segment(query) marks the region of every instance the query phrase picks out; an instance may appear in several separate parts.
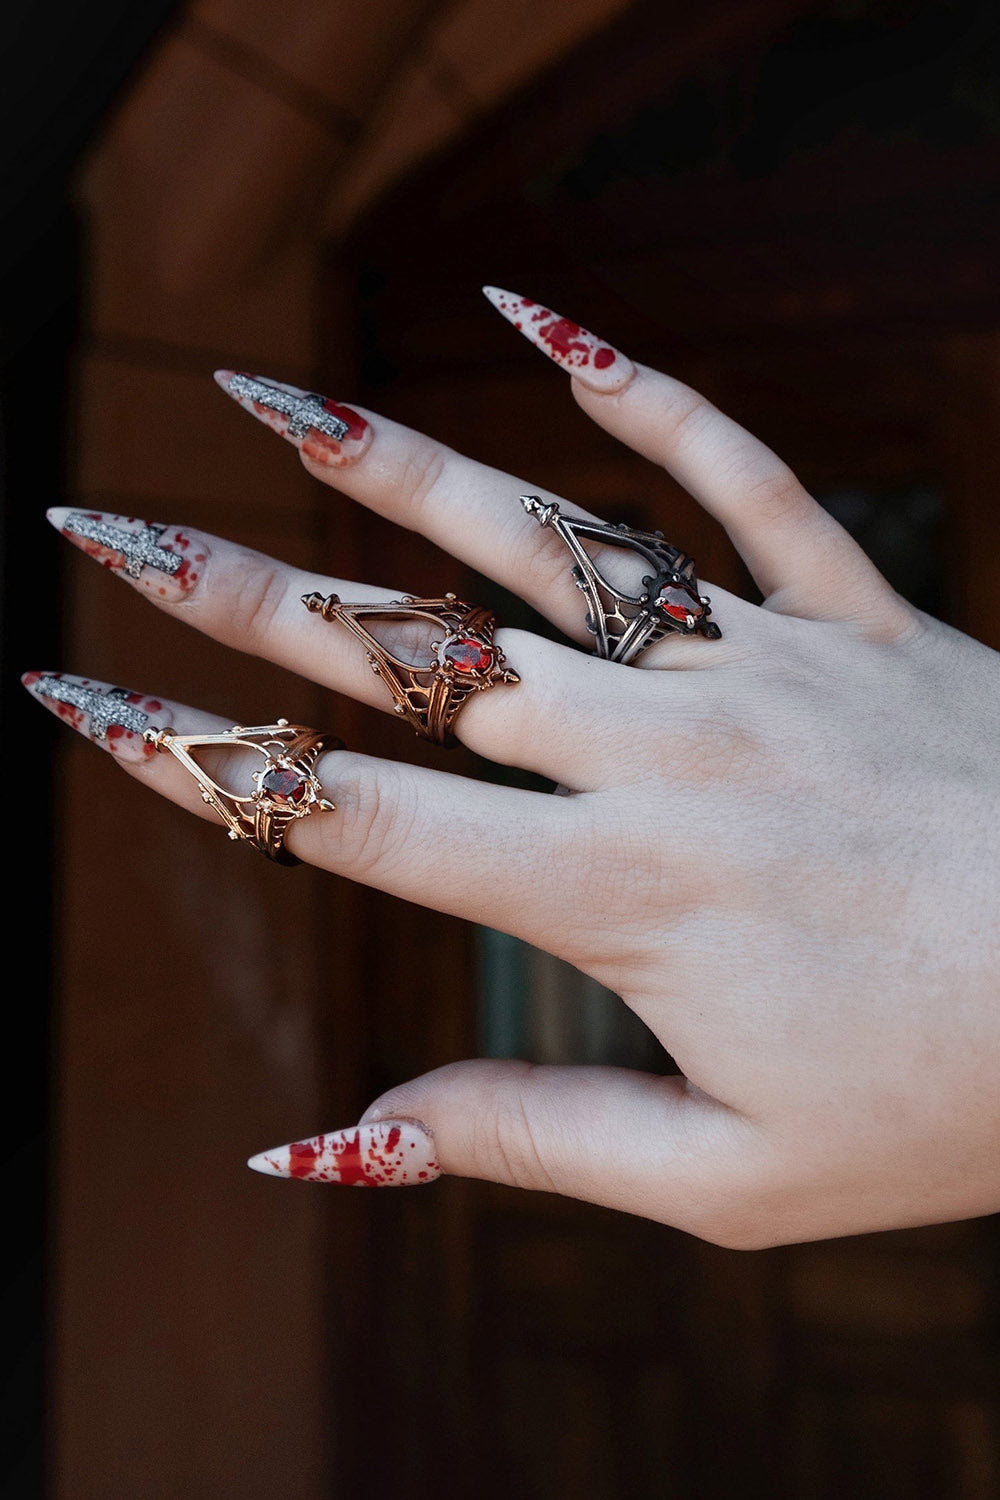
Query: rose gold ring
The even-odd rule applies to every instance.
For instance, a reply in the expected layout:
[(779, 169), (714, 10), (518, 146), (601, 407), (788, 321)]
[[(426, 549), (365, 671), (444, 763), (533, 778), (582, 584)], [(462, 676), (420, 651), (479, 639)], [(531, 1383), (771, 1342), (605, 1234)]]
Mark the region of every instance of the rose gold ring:
[[(336, 805), (324, 796), (314, 768), (321, 752), (344, 748), (338, 738), (279, 718), (274, 724), (251, 727), (235, 726), (221, 733), (202, 735), (176, 735), (172, 730), (149, 727), (142, 737), (158, 751), (171, 753), (199, 784), (203, 801), (213, 807), (227, 826), (229, 839), (250, 842), (270, 859), (288, 866), (301, 862), (282, 847), (289, 824), (315, 811), (334, 811)], [(207, 747), (237, 747), (253, 750), (261, 756), (264, 764), (251, 777), (255, 790), (239, 794), (226, 788), (195, 759), (193, 751)]]
[[(364, 643), (371, 668), (385, 683), (395, 700), (395, 711), (408, 722), (417, 735), (438, 744), (454, 743), (453, 725), (458, 712), (473, 693), (520, 681), (519, 674), (504, 666), (506, 656), (495, 644), (496, 619), (490, 610), (462, 602), (452, 593), (438, 599), (406, 598), (384, 603), (343, 603), (336, 594), (325, 596), (315, 593), (301, 596), (306, 608), (331, 622), (340, 622)], [(407, 662), (377, 639), (362, 621), (378, 619), (427, 621), (441, 629), (444, 638), (429, 641), (430, 660)]]

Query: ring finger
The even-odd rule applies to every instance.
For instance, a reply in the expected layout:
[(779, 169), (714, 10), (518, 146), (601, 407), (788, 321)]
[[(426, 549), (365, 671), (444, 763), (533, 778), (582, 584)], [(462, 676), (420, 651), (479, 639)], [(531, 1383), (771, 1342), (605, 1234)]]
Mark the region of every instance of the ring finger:
[[(552, 851), (571, 836), (577, 817), (573, 801), (485, 783), (422, 767), (382, 760), (343, 749), (321, 755), (315, 768), (324, 796), (335, 804), (335, 812), (315, 811), (292, 822), (284, 844), (297, 858), (409, 900), (505, 930), (528, 941), (551, 943), (551, 900), (557, 880), (565, 887), (566, 875)], [(70, 674), (29, 672), (21, 681), (37, 701), (110, 754), (124, 769), (173, 802), (217, 824), (220, 816), (204, 803), (199, 783), (171, 754), (159, 752), (142, 737), (147, 730), (169, 728), (178, 735), (214, 735), (232, 728), (231, 722), (207, 712)], [(195, 756), (230, 791), (245, 796), (251, 792), (250, 772), (261, 769), (257, 753), (235, 746)], [(525, 903), (524, 890), (531, 889), (538, 898)]]

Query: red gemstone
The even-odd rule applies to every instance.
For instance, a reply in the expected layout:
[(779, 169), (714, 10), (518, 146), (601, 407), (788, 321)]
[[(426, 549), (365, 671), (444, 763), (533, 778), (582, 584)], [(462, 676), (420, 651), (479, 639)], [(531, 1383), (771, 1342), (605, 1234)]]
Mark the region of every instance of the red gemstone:
[(306, 783), (299, 773), (289, 767), (273, 767), (261, 778), (261, 787), (274, 801), (298, 803), (306, 793)]
[(668, 585), (662, 589), (656, 598), (656, 602), (665, 613), (678, 621), (685, 622), (689, 614), (697, 620), (704, 614), (704, 608), (694, 591), (679, 585)]
[(457, 671), (466, 673), (487, 671), (493, 662), (493, 651), (475, 638), (464, 638), (460, 637), (446, 644), (443, 650), (443, 656)]

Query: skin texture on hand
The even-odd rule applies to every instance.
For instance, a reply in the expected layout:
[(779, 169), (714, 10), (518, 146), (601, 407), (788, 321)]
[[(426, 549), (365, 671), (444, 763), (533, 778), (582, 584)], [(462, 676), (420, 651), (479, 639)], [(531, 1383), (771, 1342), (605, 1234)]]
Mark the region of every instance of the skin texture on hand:
[[(324, 757), (319, 772), (337, 813), (301, 819), (287, 834), (291, 852), (323, 867), (510, 932), (563, 957), (623, 997), (683, 1068), (680, 1080), (605, 1068), (544, 1068), (481, 1060), (455, 1064), (390, 1090), (355, 1127), (261, 1153), (252, 1164), (273, 1175), (385, 1184), (430, 1182), (440, 1170), (561, 1192), (670, 1223), (725, 1245), (751, 1247), (966, 1217), (1000, 1209), (1000, 656), (906, 604), (775, 455), (692, 391), (518, 294), (486, 289), (498, 310), (565, 372), (583, 413), (680, 480), (726, 528), (766, 597), (759, 608), (703, 580), (722, 639), (669, 634), (629, 667), (595, 659), (565, 548), (524, 513), (518, 497), (538, 486), (488, 468), (386, 420), (259, 377), (221, 377), (228, 394), (294, 444), (306, 469), (344, 495), (426, 535), (544, 611), (573, 645), (501, 628), (496, 635), (521, 683), (472, 696), (456, 721), (457, 735), (476, 752), (559, 781), (570, 795), (526, 793), (343, 750)], [(310, 591), (363, 601), (397, 600), (403, 590), (305, 573), (187, 527), (59, 511), (49, 517), (72, 541), (162, 608), (219, 640), (275, 661), (390, 713), (394, 706), (356, 639), (302, 608)], [(124, 741), (106, 726), (156, 700), (52, 673), (28, 680), (35, 695), (106, 749)], [(122, 767), (192, 810), (210, 816), (170, 757), (117, 756)], [(594, 557), (620, 587), (639, 588), (634, 562), (608, 545)], [(336, 1164), (364, 1141), (383, 1154), (366, 1177)], [(224, 721), (171, 703), (170, 718), (182, 734)], [(424, 1164), (412, 1172), (382, 1146), (403, 1139)], [(198, 559), (192, 582), (179, 587), (177, 554)]]

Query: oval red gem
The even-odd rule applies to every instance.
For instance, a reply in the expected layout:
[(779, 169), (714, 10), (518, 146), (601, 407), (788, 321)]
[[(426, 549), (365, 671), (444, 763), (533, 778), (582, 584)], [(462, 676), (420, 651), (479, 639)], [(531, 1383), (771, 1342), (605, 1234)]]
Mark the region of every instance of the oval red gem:
[(486, 671), (493, 664), (493, 651), (475, 638), (456, 638), (447, 643), (443, 650), (443, 657), (458, 671), (465, 673)]
[(306, 792), (306, 783), (299, 773), (289, 767), (273, 767), (263, 776), (260, 786), (274, 801), (298, 803)]
[(657, 594), (656, 602), (662, 610), (672, 618), (685, 622), (689, 614), (697, 620), (704, 614), (704, 608), (695, 592), (679, 585), (668, 585)]

